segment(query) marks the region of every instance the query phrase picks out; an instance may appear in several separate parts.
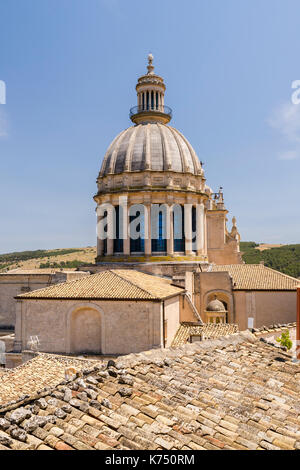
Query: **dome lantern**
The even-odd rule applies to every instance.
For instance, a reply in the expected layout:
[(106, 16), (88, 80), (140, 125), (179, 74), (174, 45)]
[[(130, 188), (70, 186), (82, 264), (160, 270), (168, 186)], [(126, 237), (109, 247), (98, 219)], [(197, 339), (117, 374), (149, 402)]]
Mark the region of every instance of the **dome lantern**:
[(172, 117), (172, 109), (164, 105), (164, 96), (166, 88), (163, 78), (154, 73), (153, 56), (150, 52), (148, 56), (147, 74), (140, 77), (136, 86), (137, 96), (137, 106), (130, 109), (130, 119), (136, 124), (156, 122), (164, 124), (168, 123)]

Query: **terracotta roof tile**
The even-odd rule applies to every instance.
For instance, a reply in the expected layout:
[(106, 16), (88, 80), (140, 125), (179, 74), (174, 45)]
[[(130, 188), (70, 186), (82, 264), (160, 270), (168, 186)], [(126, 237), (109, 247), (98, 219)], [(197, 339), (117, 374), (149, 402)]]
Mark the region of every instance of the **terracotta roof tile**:
[(191, 336), (200, 336), (201, 340), (212, 339), (224, 336), (235, 333), (239, 332), (238, 325), (232, 324), (203, 324), (181, 323), (176, 333), (172, 343), (172, 347), (177, 347), (186, 344), (189, 340)]
[(179, 287), (172, 286), (169, 280), (151, 275), (146, 274), (133, 270), (108, 270), (73, 281), (58, 284), (17, 296), (17, 298), (24, 299), (121, 299), (150, 300), (158, 300), (180, 294), (185, 290)]
[[(299, 404), (300, 382), (300, 365), (291, 361), (291, 355), (259, 340), (248, 331), (220, 338), (185, 345), (175, 349), (155, 350), (125, 356), (115, 359), (113, 376), (107, 373), (107, 364), (99, 363), (80, 373), (80, 377), (54, 386), (40, 398), (33, 394), (23, 403), (0, 409), (0, 439), (1, 449), (99, 449), (216, 449), (300, 449), (300, 409)], [(130, 385), (124, 385), (126, 378)], [(0, 394), (2, 384), (0, 379)]]
[(247, 264), (239, 264), (235, 265), (212, 265), (212, 272), (228, 272), (233, 279), (234, 286), (234, 290), (296, 290), (297, 287), (300, 287), (300, 280), (289, 276), (280, 272), (267, 267), (263, 265)]
[(94, 362), (84, 359), (79, 359), (65, 356), (54, 355), (42, 353), (38, 353), (38, 355), (31, 360), (13, 369), (1, 369), (0, 378), (0, 407), (5, 403), (18, 400), (25, 395), (31, 396), (39, 392), (45, 387), (54, 387), (63, 380), (65, 379), (65, 372), (66, 368), (73, 367), (79, 370), (90, 366)]

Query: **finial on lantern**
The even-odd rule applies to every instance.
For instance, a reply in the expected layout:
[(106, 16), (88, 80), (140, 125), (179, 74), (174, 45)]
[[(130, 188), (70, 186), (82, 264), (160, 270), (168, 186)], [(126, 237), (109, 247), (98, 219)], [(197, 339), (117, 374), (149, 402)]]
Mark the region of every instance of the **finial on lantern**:
[(149, 74), (153, 73), (154, 68), (153, 63), (153, 58), (154, 58), (151, 52), (150, 54), (149, 52), (148, 57), (148, 65), (147, 67), (148, 71), (148, 75)]

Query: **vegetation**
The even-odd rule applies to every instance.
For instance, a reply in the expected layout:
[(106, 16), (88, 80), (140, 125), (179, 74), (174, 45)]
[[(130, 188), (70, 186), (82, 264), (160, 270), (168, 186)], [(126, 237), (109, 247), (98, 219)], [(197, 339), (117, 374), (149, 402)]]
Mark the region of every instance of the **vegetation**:
[(254, 242), (241, 242), (240, 247), (244, 261), (248, 264), (258, 264), (263, 261), (266, 266), (286, 274), (297, 278), (300, 277), (300, 244), (290, 245), (285, 245), (260, 251), (256, 249), (259, 245)]
[[(39, 259), (41, 264), (47, 264), (43, 267), (51, 267), (51, 258), (53, 262), (53, 267), (61, 267), (76, 268), (81, 265), (86, 263), (87, 253), (95, 250), (92, 248), (69, 248), (67, 249), (40, 250), (17, 252), (2, 254), (0, 256), (0, 272), (12, 269), (19, 268), (31, 269), (32, 268), (39, 268)], [(80, 256), (84, 255), (84, 261), (72, 260), (70, 258), (73, 253), (80, 253)], [(65, 266), (63, 263), (70, 263)]]
[(293, 344), (291, 338), (290, 340), (290, 335), (289, 330), (284, 330), (286, 331), (283, 331), (281, 336), (280, 338), (276, 338), (276, 341), (281, 344), (282, 347), (286, 347), (287, 350), (289, 350), (291, 349)]
[(50, 251), (44, 250), (40, 250), (30, 251), (16, 252), (5, 254), (0, 254), (0, 263), (6, 263), (10, 264), (31, 259), (35, 259), (67, 254), (82, 251), (79, 249), (59, 249)]
[(51, 262), (41, 263), (39, 267), (41, 268), (39, 269), (48, 268), (64, 268), (62, 269), (69, 268), (77, 268), (85, 264), (87, 264), (82, 261), (78, 260), (70, 260), (72, 261)]
[(7, 264), (0, 264), (0, 271), (1, 271), (9, 267), (11, 265)]

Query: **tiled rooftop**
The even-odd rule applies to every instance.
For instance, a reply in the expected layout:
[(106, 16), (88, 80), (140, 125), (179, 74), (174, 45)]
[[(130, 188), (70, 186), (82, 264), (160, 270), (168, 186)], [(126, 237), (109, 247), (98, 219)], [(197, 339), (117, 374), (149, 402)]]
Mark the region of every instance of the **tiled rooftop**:
[(38, 269), (40, 268), (30, 269), (16, 268), (0, 274), (6, 274), (4, 275), (11, 274), (29, 275), (36, 274), (54, 274), (59, 271), (62, 271), (59, 269), (50, 268), (46, 268)]
[(234, 285), (234, 290), (296, 290), (297, 287), (300, 287), (300, 280), (289, 276), (280, 272), (267, 267), (263, 265), (246, 264), (235, 265), (212, 265), (212, 272), (229, 272), (230, 276), (232, 276)]
[(181, 323), (176, 333), (172, 343), (172, 347), (177, 347), (187, 343), (191, 336), (199, 336), (203, 340), (210, 339), (214, 339), (231, 334), (239, 332), (238, 325), (232, 324), (215, 324), (211, 323), (203, 324)]
[(213, 449), (300, 449), (300, 366), (291, 361), (291, 356), (282, 350), (262, 342), (248, 331), (222, 338), (189, 344), (170, 350), (154, 350), (122, 357), (106, 364), (99, 363), (68, 382), (63, 382), (41, 397), (28, 400), (2, 410), (0, 414), (0, 449), (55, 449), (59, 450), (86, 449), (180, 449), (184, 450)]
[(183, 289), (171, 285), (169, 280), (151, 275), (132, 270), (108, 270), (72, 281), (55, 285), (17, 296), (18, 298), (37, 299), (107, 299), (116, 300), (120, 299), (149, 300), (158, 300), (173, 296), (182, 293)]
[(78, 371), (93, 364), (93, 361), (83, 360), (71, 357), (39, 353), (36, 357), (18, 367), (11, 369), (0, 369), (0, 408), (5, 403), (18, 400), (25, 395), (31, 396), (36, 394), (41, 391), (44, 387), (54, 387), (65, 378), (65, 369), (69, 367), (75, 367)]

